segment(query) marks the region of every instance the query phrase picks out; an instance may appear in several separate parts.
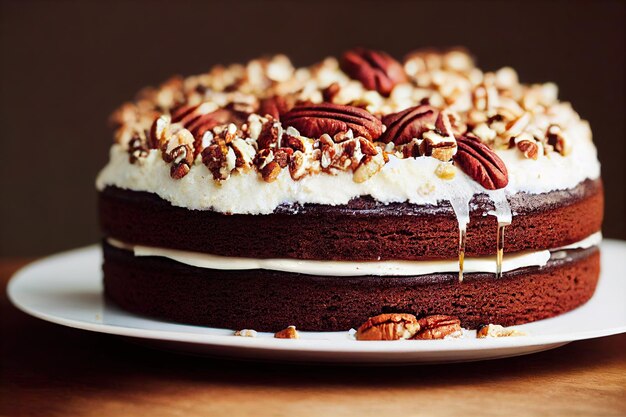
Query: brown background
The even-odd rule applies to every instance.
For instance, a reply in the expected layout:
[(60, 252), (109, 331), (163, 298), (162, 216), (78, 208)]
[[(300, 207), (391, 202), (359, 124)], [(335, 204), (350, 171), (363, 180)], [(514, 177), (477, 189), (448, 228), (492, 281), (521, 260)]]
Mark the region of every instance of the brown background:
[(464, 45), (473, 51), (484, 69), (496, 69), (507, 64), (517, 69), (523, 82), (556, 81), (562, 98), (573, 102), (580, 114), (590, 121), (600, 154), (607, 191), (605, 236), (626, 238), (624, 218), (625, 175), (624, 118), (624, 3), (619, 1), (571, 2), (502, 2), (490, 1), (442, 2), (340, 1), (316, 2), (159, 2), (137, 1), (130, 2), (26, 1), (2, 1), (1, 18), (0, 223), (0, 256), (38, 255), (95, 242), (99, 235), (96, 224), (94, 178), (105, 162), (112, 135), (105, 123), (109, 113), (143, 86), (158, 83), (174, 73), (190, 74), (204, 71), (214, 64), (246, 60), (263, 53), (286, 52), (298, 64), (308, 64), (328, 54), (337, 54), (350, 46), (361, 45), (384, 49), (399, 57), (416, 47)]

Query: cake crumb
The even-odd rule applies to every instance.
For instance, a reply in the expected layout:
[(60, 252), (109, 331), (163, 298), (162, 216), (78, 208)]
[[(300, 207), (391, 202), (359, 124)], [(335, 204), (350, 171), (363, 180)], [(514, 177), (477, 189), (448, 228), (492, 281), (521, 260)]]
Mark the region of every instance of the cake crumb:
[(511, 328), (500, 326), (502, 325), (487, 324), (489, 325), (481, 326), (477, 331), (477, 338), (485, 338), (508, 337), (527, 336), (527, 333)]
[(234, 335), (236, 336), (245, 337), (256, 337), (258, 332), (252, 329), (241, 329), (243, 330), (239, 330), (235, 331)]

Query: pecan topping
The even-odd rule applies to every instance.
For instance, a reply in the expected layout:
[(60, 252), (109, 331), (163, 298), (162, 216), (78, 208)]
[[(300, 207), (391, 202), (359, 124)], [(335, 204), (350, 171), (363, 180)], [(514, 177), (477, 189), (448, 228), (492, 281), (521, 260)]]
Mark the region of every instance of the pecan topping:
[(331, 84), (327, 87), (322, 90), (322, 96), (325, 102), (333, 102), (334, 97), (339, 93), (340, 89), (340, 88), (339, 84), (335, 82)]
[(381, 170), (385, 163), (384, 157), (382, 152), (372, 156), (368, 154), (365, 155), (358, 166), (355, 170), (353, 174), (353, 181), (357, 183), (361, 183), (366, 181), (377, 173)]
[(259, 149), (268, 149), (275, 146), (278, 141), (280, 133), (280, 124), (278, 123), (269, 122), (264, 124), (258, 137), (257, 142)]
[(383, 314), (370, 318), (358, 328), (356, 335), (356, 340), (393, 340), (408, 339), (414, 336), (419, 330), (420, 326), (415, 316), (411, 314), (399, 313), (394, 313), (390, 314)]
[(570, 151), (567, 137), (558, 125), (550, 125), (546, 133), (547, 143), (553, 147), (555, 151), (556, 151), (562, 155), (567, 155)]
[(189, 171), (194, 159), (194, 153), (192, 149), (189, 145), (179, 145), (170, 152), (170, 156), (172, 157), (172, 163), (171, 167), (170, 172), (171, 177), (175, 179), (180, 179), (184, 177)]
[(298, 339), (299, 335), (297, 331), (295, 326), (288, 326), (288, 327), (276, 333), (275, 333), (274, 337), (276, 338), (285, 339)]
[(456, 137), (458, 150), (454, 157), (454, 162), (468, 175), (485, 188), (491, 190), (499, 189), (505, 187), (508, 183), (508, 173), (504, 162), (487, 146), (474, 136), (468, 135)]
[(215, 180), (226, 180), (230, 175), (231, 170), (235, 168), (237, 158), (232, 148), (228, 147), (224, 139), (220, 138), (216, 138), (216, 143), (211, 144), (202, 151), (202, 160), (212, 174)]
[(510, 139), (513, 143), (524, 155), (527, 158), (537, 160), (540, 152), (539, 145), (533, 137), (528, 134), (522, 133), (518, 138), (513, 137)]
[(363, 84), (366, 89), (378, 91), (382, 95), (388, 97), (395, 86), (400, 83), (407, 81), (407, 77), (401, 64), (390, 56), (384, 52), (365, 49), (363, 48), (355, 48), (344, 53), (339, 67), (351, 77), (358, 80)]
[(294, 108), (284, 115), (281, 120), (285, 126), (292, 126), (305, 136), (317, 138), (324, 134), (334, 135), (338, 133), (347, 131), (350, 129), (354, 132), (356, 136), (361, 136), (373, 141), (382, 135), (382, 124), (377, 118), (367, 111), (356, 107), (327, 103), (319, 103), (321, 104), (302, 105)]
[(148, 145), (150, 149), (159, 149), (168, 141), (171, 134), (170, 129), (171, 120), (170, 116), (162, 115), (154, 120), (150, 129), (148, 137)]
[(289, 102), (285, 97), (279, 96), (272, 96), (261, 101), (258, 113), (262, 116), (271, 115), (275, 120), (280, 120), (280, 116), (285, 113), (293, 107), (293, 103), (289, 103)]
[[(238, 125), (242, 123), (242, 118), (238, 113), (224, 108), (218, 108), (210, 103), (204, 103), (197, 106), (192, 106), (184, 105), (173, 110), (171, 116), (171, 123), (178, 123), (191, 132), (192, 135), (195, 139), (195, 148), (199, 153), (202, 136), (207, 132), (218, 126), (234, 123)], [(153, 128), (157, 127), (153, 125)]]
[(392, 142), (396, 145), (400, 145), (408, 143), (414, 138), (418, 139), (435, 124), (437, 117), (436, 111), (428, 105), (419, 105), (421, 106), (412, 107), (397, 113), (390, 114), (383, 117), (382, 122), (388, 127), (379, 140), (386, 143)]
[(141, 161), (141, 158), (145, 158), (148, 154), (149, 149), (148, 148), (138, 135), (134, 135), (129, 142), (128, 146), (129, 158), (129, 162), (133, 164)]
[(457, 317), (441, 315), (432, 315), (418, 319), (419, 329), (411, 339), (419, 340), (442, 339), (447, 336), (461, 331), (460, 321)]

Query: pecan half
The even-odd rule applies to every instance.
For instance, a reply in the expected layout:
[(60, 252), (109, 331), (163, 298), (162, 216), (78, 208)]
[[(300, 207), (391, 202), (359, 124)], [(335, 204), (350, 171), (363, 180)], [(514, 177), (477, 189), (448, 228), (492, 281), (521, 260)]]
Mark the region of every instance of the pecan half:
[(421, 318), (417, 321), (419, 325), (419, 329), (411, 339), (418, 340), (442, 339), (449, 335), (461, 331), (460, 321), (457, 317), (441, 315), (432, 315)]
[(360, 81), (366, 89), (378, 91), (382, 96), (389, 96), (395, 85), (407, 81), (407, 77), (401, 64), (386, 53), (381, 51), (377, 51), (360, 48), (355, 48), (344, 53), (341, 60), (340, 65), (341, 69), (351, 77)]
[(508, 173), (504, 163), (489, 147), (484, 144), (477, 138), (471, 135), (464, 135), (457, 138), (457, 151), (453, 158), (455, 163), (469, 176), (485, 188), (491, 190), (499, 189), (505, 187), (508, 183)]
[(414, 336), (419, 330), (420, 326), (415, 316), (411, 314), (401, 313), (394, 313), (390, 314), (383, 314), (370, 318), (358, 328), (356, 335), (356, 340), (393, 340), (408, 339)]
[(370, 140), (374, 140), (380, 137), (382, 133), (382, 124), (377, 118), (367, 111), (357, 107), (327, 103), (304, 105), (295, 107), (283, 116), (281, 120), (285, 126), (292, 126), (305, 136), (317, 138), (324, 134), (334, 135), (340, 132), (344, 132), (350, 129), (354, 132), (355, 136), (362, 136)]
[(437, 119), (437, 114), (436, 110), (428, 105), (421, 105), (409, 108), (400, 112), (387, 115), (383, 117), (382, 123), (388, 127), (379, 140), (385, 143), (394, 142), (397, 146), (408, 143), (415, 138), (420, 139), (422, 134), (428, 130), (434, 125)]

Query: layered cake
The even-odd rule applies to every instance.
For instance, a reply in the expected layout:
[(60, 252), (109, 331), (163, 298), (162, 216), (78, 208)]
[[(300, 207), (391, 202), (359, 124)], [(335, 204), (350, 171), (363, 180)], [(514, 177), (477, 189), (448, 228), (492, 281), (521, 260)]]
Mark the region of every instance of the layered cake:
[(202, 75), (172, 78), (157, 88), (145, 89), (114, 113), (115, 135), (109, 162), (97, 178), (104, 257), (104, 285), (107, 298), (128, 311), (174, 321), (221, 328), (277, 331), (293, 324), (300, 330), (331, 331), (354, 329), (372, 317), (387, 313), (389, 317), (455, 316), (466, 329), (489, 323), (515, 325), (555, 316), (580, 306), (593, 295), (598, 279), (603, 197), (599, 165), (589, 126), (567, 103), (558, 101), (556, 84), (521, 84), (515, 71), (509, 67), (483, 73), (465, 50), (418, 50), (399, 61), (383, 52), (357, 48), (307, 67), (297, 68), (283, 55), (252, 60), (244, 65), (217, 66)]

